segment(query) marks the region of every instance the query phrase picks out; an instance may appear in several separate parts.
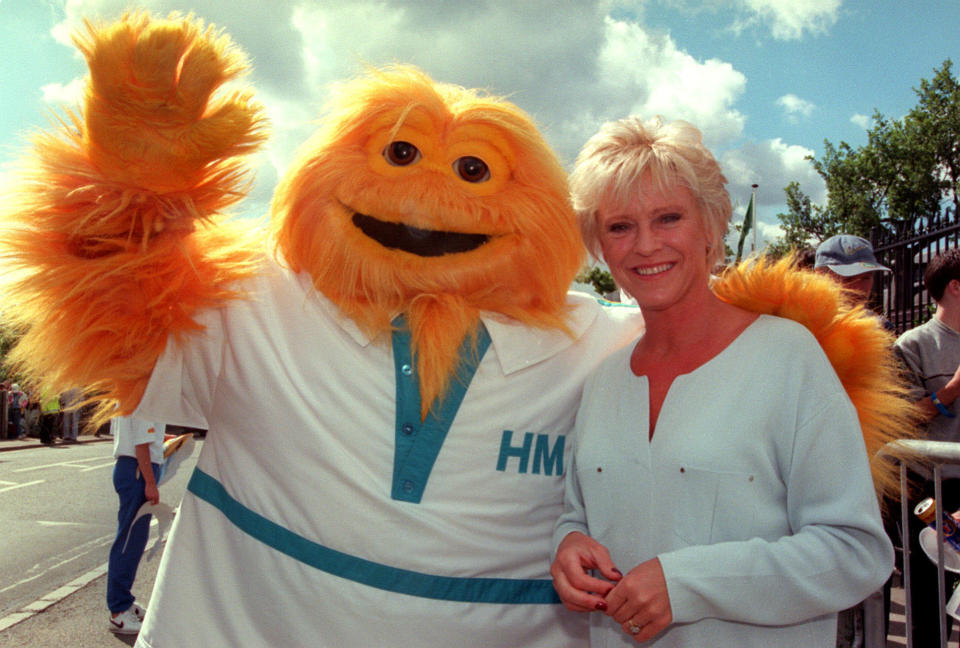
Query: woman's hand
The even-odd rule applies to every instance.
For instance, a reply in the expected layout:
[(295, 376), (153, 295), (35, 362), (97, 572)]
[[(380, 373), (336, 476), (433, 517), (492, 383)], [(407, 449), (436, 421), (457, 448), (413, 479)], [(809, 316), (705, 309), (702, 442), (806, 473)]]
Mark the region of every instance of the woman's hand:
[(614, 586), (606, 596), (607, 609), (606, 613), (622, 625), (624, 631), (639, 642), (647, 641), (669, 626), (673, 618), (665, 578), (658, 558), (654, 558), (635, 567)]
[(558, 548), (556, 557), (551, 568), (555, 589), (566, 607), (572, 611), (587, 612), (598, 610), (606, 610), (608, 604), (603, 598), (614, 587), (611, 582), (590, 575), (588, 570), (599, 570), (602, 575), (611, 581), (616, 581), (623, 577), (614, 565), (606, 548), (585, 534), (573, 531), (563, 539)]

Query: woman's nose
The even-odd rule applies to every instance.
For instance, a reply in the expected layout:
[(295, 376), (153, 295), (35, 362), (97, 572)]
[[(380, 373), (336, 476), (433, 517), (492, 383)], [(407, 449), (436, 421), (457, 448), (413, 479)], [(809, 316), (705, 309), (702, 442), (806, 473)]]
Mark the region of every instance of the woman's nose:
[(637, 228), (636, 235), (634, 242), (634, 250), (643, 255), (648, 255), (657, 250), (660, 245), (659, 239), (656, 235), (652, 228), (646, 225), (642, 225)]

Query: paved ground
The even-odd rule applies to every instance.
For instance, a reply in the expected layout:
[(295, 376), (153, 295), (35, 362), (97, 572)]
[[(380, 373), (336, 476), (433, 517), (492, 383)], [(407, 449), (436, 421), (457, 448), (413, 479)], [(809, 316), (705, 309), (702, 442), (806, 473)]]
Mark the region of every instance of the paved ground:
[[(105, 565), (35, 603), (36, 612), (6, 629), (1, 627), (5, 620), (0, 620), (0, 644), (6, 648), (49, 648), (67, 646), (79, 648), (115, 648), (134, 645), (135, 637), (114, 635), (108, 628), (108, 615), (105, 598)], [(142, 560), (133, 590), (140, 605), (148, 606), (159, 560), (159, 554), (150, 561)]]
[[(0, 619), (0, 646), (7, 648), (48, 648), (67, 646), (79, 648), (120, 648), (133, 645), (135, 637), (122, 637), (109, 632), (105, 596), (106, 588), (105, 579), (106, 563), (51, 592), (20, 612)], [(148, 606), (160, 557), (159, 550), (152, 560), (146, 561), (146, 555), (155, 542), (157, 532), (154, 524), (145, 558), (141, 562), (133, 592), (141, 605)], [(0, 440), (0, 452), (43, 446), (35, 439), (19, 440)], [(112, 443), (111, 437), (80, 436), (80, 443)]]

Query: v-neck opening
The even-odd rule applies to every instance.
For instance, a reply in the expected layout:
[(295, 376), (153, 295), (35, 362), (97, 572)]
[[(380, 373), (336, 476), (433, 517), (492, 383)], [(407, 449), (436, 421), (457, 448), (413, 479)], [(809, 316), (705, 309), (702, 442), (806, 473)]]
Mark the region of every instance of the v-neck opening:
[(627, 356), (628, 370), (630, 376), (645, 381), (647, 404), (646, 439), (648, 444), (652, 444), (653, 440), (656, 435), (670, 396), (678, 380), (692, 377), (727, 355), (754, 326), (762, 319), (769, 316), (760, 314), (724, 347), (703, 363), (688, 372), (677, 374), (671, 381), (665, 393), (657, 413), (657, 420), (651, 420), (653, 408), (651, 402), (651, 382), (648, 374), (638, 375), (634, 374), (630, 364), (632, 353)]
[(392, 337), (396, 377), (396, 409), (394, 467), (391, 494), (392, 499), (413, 503), (420, 503), (436, 460), (469, 386), (491, 342), (487, 328), (480, 322), (475, 345), (468, 334), (462, 341), (459, 352), (459, 363), (446, 391), (431, 407), (425, 420), (420, 419), (421, 396), (419, 382), (411, 347), (411, 335), (405, 318), (398, 316), (394, 321), (395, 328)]

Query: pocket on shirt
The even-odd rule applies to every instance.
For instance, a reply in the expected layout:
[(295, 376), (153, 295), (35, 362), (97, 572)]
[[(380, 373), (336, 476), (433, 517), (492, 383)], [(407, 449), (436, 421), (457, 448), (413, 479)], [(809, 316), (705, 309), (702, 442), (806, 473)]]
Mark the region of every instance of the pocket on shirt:
[(758, 500), (757, 482), (751, 474), (739, 472), (721, 471), (683, 465), (680, 472), (679, 488), (673, 526), (675, 535), (687, 546), (694, 546), (747, 538), (757, 535), (756, 527)]

